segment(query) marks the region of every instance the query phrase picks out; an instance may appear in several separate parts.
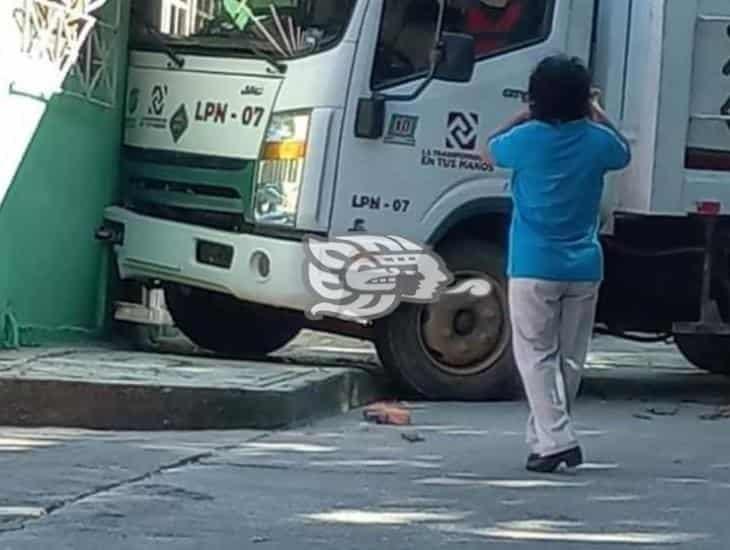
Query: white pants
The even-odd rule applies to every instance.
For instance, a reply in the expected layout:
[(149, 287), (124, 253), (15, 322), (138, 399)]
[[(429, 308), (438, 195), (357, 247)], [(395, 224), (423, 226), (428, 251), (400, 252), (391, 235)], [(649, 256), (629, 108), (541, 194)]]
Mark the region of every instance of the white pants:
[(558, 453), (576, 446), (577, 440), (571, 417), (571, 407), (578, 393), (593, 330), (598, 293), (600, 283), (576, 283), (529, 279), (512, 279), (509, 284), (509, 297), (515, 359), (523, 382), (530, 408), (527, 430), (527, 442), (533, 452), (544, 456)]

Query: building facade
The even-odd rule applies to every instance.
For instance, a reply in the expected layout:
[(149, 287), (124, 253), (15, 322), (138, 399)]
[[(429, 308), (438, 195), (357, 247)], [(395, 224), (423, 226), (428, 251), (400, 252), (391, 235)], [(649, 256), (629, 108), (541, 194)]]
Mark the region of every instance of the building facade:
[(0, 346), (10, 347), (100, 336), (106, 330), (109, 288), (114, 277), (108, 248), (94, 241), (94, 231), (100, 222), (104, 207), (115, 200), (119, 191), (119, 169), (129, 17), (129, 0), (4, 0), (0, 13), (0, 108), (6, 123), (0, 126), (0, 264)]

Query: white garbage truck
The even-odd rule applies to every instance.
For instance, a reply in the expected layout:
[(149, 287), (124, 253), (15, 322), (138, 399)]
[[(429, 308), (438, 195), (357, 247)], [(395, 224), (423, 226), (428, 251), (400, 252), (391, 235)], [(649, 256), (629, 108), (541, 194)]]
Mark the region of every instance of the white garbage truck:
[[(146, 297), (162, 288), (173, 321), (190, 339), (205, 348), (232, 356), (272, 352), (307, 327), (372, 339), (385, 368), (406, 388), (430, 399), (476, 400), (509, 398), (519, 386), (513, 361), (505, 286), (505, 259), (511, 207), (510, 174), (485, 164), (479, 154), (489, 132), (525, 105), (528, 76), (539, 60), (556, 52), (578, 56), (590, 64), (606, 110), (631, 141), (634, 159), (631, 167), (609, 179), (603, 206), (602, 231), (606, 270), (595, 330), (627, 338), (673, 340), (690, 361), (708, 371), (730, 373), (730, 287), (728, 250), (730, 222), (730, 1), (720, 0), (138, 0), (134, 2), (124, 126), (124, 198), (106, 210), (97, 238), (113, 246), (121, 279), (144, 285)], [(396, 236), (435, 250), (453, 275), (452, 284), (481, 279), (490, 292), (445, 294), (436, 303), (403, 303), (385, 317), (366, 322), (349, 322), (334, 315), (315, 321), (304, 314), (316, 300), (305, 274), (305, 237), (334, 238), (350, 235)], [(123, 305), (117, 317), (160, 323), (160, 301)]]

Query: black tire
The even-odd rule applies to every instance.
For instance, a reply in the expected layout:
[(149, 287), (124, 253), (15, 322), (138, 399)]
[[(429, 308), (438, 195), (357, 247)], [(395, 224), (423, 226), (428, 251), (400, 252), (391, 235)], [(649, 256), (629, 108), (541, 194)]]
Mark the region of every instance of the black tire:
[[(499, 322), (495, 322), (498, 342), (490, 352), (468, 368), (452, 368), (437, 358), (438, 354), (429, 349), (423, 334), (430, 319), (423, 320), (432, 306), (404, 303), (390, 316), (377, 322), (375, 340), (381, 361), (393, 377), (400, 382), (404, 389), (430, 400), (477, 401), (513, 399), (521, 394), (521, 386), (512, 353), (507, 297), (507, 283), (505, 275), (505, 255), (501, 248), (492, 244), (472, 239), (447, 242), (438, 252), (457, 279), (462, 273), (464, 277), (485, 276), (497, 289), (498, 298), (489, 298), (499, 302), (501, 310)], [(487, 306), (477, 304), (477, 310)], [(481, 312), (477, 317), (483, 319)]]
[(167, 306), (176, 325), (192, 342), (204, 349), (234, 358), (242, 358), (271, 353), (279, 349), (295, 338), (303, 326), (297, 314), (239, 301), (231, 296), (195, 288), (171, 285), (166, 288)]
[(717, 374), (730, 375), (730, 336), (712, 335), (692, 335), (684, 334), (682, 335), (675, 335), (675, 341), (680, 351), (687, 360), (700, 369)]

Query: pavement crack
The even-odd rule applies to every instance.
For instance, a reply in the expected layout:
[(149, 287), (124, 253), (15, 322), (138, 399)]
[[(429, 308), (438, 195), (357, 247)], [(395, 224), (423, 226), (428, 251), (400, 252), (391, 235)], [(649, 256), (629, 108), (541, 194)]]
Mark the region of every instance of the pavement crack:
[(228, 462), (206, 462), (201, 465), (208, 466), (219, 466), (236, 468), (245, 469), (253, 469), (276, 470), (291, 470), (296, 469), (290, 466), (281, 465), (261, 464), (244, 464)]
[(60, 351), (55, 351), (43, 352), (24, 359), (17, 360), (17, 362), (11, 361), (0, 369), (1, 371), (6, 372), (16, 370), (22, 370), (32, 364), (44, 360), (61, 358), (67, 356), (73, 355), (77, 350), (64, 350)]
[(49, 506), (45, 509), (48, 516), (62, 509), (85, 500), (116, 489), (150, 479), (152, 477), (163, 473), (167, 471), (187, 466), (198, 462), (214, 455), (215, 451), (209, 451), (184, 458), (172, 463), (164, 465), (154, 470), (129, 478), (105, 485), (99, 486), (68, 499), (60, 501)]
[[(189, 456), (168, 464), (163, 465), (154, 470), (129, 478), (113, 483), (100, 486), (80, 494), (74, 497), (51, 505), (46, 508), (46, 514), (49, 515), (64, 508), (101, 494), (115, 490), (122, 487), (145, 481), (157, 475), (191, 465), (197, 464), (206, 459), (213, 457), (217, 453), (229, 451), (241, 446), (241, 444), (237, 443), (213, 448), (208, 451)], [(247, 443), (257, 442), (269, 436), (268, 432), (250, 439)]]
[[(217, 447), (205, 452), (198, 453), (161, 466), (153, 470), (115, 482), (95, 487), (70, 498), (58, 501), (43, 508), (44, 514), (36, 518), (30, 518), (6, 529), (0, 527), (0, 536), (12, 532), (21, 531), (31, 524), (38, 522), (55, 513), (86, 500), (117, 489), (145, 481), (160, 474), (195, 464), (212, 457), (219, 453), (233, 450), (242, 446), (242, 442)], [(267, 432), (246, 440), (246, 444), (257, 442), (269, 437), (271, 433)]]
[(221, 466), (242, 469), (254, 469), (299, 472), (315, 472), (319, 474), (327, 474), (351, 476), (354, 474), (365, 474), (373, 476), (402, 476), (403, 472), (399, 470), (370, 470), (366, 472), (359, 471), (355, 472), (350, 470), (342, 469), (322, 468), (299, 464), (284, 465), (280, 464), (270, 464), (240, 463), (220, 461), (214, 462), (202, 462), (200, 465), (214, 467)]

